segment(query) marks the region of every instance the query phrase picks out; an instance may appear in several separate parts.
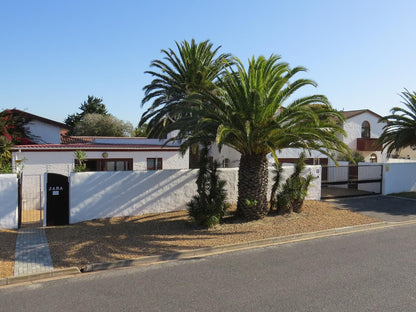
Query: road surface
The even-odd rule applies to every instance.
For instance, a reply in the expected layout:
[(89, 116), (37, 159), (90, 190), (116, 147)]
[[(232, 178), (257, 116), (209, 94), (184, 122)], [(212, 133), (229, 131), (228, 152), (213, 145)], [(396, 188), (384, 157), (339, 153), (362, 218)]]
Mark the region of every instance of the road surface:
[(416, 311), (416, 224), (343, 235), (206, 257), (198, 259), (173, 261), (168, 263), (88, 274), (83, 274), (76, 277), (24, 285), (0, 288), (0, 311), (7, 311), (176, 311), (380, 311)]

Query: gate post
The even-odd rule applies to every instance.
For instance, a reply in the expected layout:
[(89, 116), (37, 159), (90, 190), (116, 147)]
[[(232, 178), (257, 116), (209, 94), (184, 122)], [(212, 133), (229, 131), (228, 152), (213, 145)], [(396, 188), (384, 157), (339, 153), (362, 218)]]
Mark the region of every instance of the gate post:
[(20, 228), (22, 223), (22, 180), (23, 176), (21, 173), (18, 177), (18, 228)]

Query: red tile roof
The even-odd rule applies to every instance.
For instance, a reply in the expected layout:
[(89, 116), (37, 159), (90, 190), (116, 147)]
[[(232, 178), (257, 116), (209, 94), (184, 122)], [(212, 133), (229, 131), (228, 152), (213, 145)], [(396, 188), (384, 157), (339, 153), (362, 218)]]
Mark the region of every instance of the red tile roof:
[(73, 151), (77, 150), (92, 151), (178, 151), (180, 147), (164, 146), (160, 145), (134, 144), (103, 144), (81, 143), (75, 143), (71, 144), (47, 144), (25, 145), (21, 145), (15, 146), (10, 150), (15, 151), (56, 151)]

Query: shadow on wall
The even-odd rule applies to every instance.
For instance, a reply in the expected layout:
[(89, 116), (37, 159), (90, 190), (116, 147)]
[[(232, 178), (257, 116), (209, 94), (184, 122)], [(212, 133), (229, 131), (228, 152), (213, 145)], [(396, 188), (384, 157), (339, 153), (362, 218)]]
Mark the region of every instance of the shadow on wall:
[(159, 171), (133, 172), (99, 172), (77, 173), (71, 174), (70, 187), (70, 223), (74, 223), (86, 220), (119, 216), (130, 216), (151, 213), (164, 212), (184, 209), (188, 200), (195, 194), (196, 190), (195, 180), (197, 174), (197, 170), (163, 170)]

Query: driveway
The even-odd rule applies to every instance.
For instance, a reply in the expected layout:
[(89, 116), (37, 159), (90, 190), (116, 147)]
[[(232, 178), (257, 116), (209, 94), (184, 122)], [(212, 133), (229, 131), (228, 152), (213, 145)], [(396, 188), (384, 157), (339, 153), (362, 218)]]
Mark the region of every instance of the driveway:
[(367, 197), (341, 198), (329, 200), (330, 202), (335, 204), (339, 209), (348, 209), (383, 221), (396, 222), (412, 220), (416, 220), (416, 200), (412, 199), (402, 198), (390, 196), (369, 196)]

